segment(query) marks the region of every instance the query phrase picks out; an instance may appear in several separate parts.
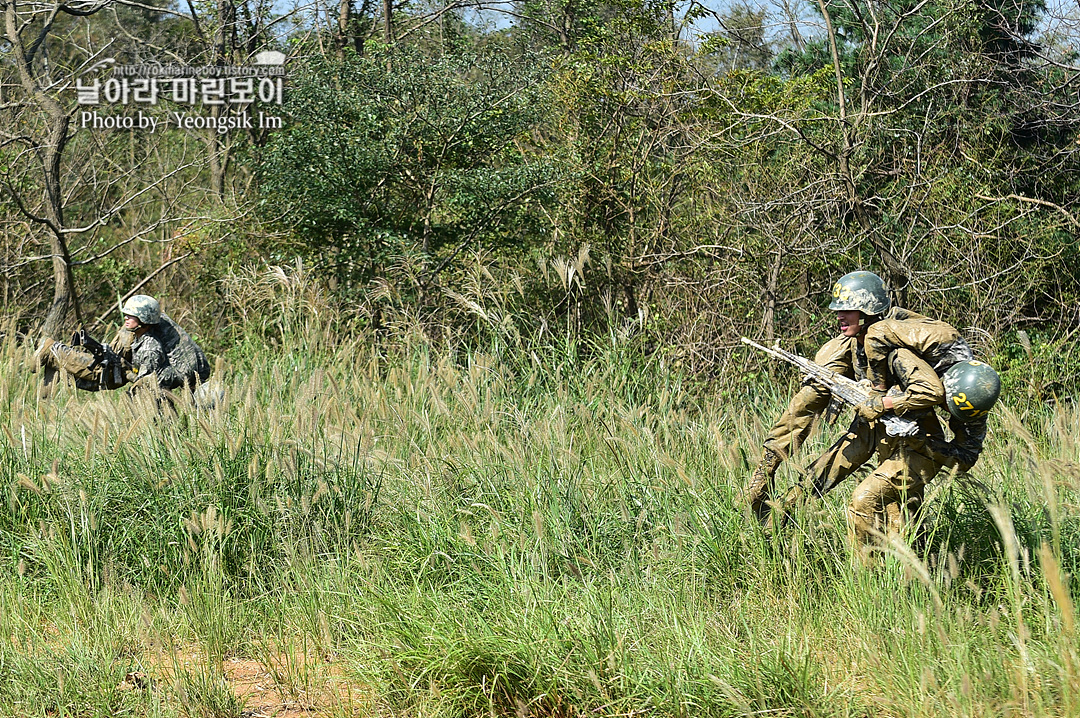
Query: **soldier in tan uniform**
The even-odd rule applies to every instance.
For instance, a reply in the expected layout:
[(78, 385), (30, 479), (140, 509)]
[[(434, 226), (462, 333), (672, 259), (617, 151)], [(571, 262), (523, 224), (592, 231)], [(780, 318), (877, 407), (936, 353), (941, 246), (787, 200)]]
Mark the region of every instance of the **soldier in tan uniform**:
[[(813, 495), (820, 497), (852, 473), (876, 452), (880, 464), (855, 490), (848, 508), (849, 525), (857, 542), (866, 545), (877, 535), (901, 532), (921, 507), (925, 485), (945, 466), (962, 471), (970, 470), (980, 455), (986, 434), (988, 413), (999, 395), (1000, 381), (996, 372), (984, 363), (973, 360), (955, 363), (940, 379), (932, 367), (910, 349), (900, 347), (890, 352), (886, 361), (886, 382), (890, 388), (878, 408), (874, 399), (856, 408), (858, 415), (847, 433), (807, 469)], [(919, 432), (911, 437), (890, 437), (879, 419), (884, 409), (917, 421)], [(942, 406), (948, 408), (951, 440), (946, 439), (935, 409)], [(860, 418), (868, 421), (868, 429), (859, 422)]]
[(950, 442), (934, 437), (928, 437), (925, 444), (926, 452), (943, 466), (963, 472), (969, 471), (973, 467), (982, 451), (987, 431), (987, 423), (989, 411), (997, 401), (1001, 388), (999, 376), (993, 368), (981, 361), (967, 360), (955, 364), (943, 374), (942, 379), (945, 390), (945, 407), (948, 411), (948, 426), (954, 437)]
[[(824, 344), (814, 357), (816, 363), (850, 379), (863, 378), (855, 369), (860, 366), (865, 368), (867, 363), (861, 344), (857, 340), (874, 322), (893, 317), (904, 309), (892, 308), (882, 279), (872, 272), (854, 272), (840, 278), (834, 286), (830, 309), (837, 312), (840, 334)], [(782, 462), (793, 455), (805, 440), (810, 431), (814, 418), (824, 412), (831, 400), (831, 394), (826, 388), (808, 379), (792, 398), (787, 408), (768, 433), (759, 465), (752, 475), (747, 493), (747, 499), (754, 514), (764, 523), (770, 515), (769, 503), (773, 496), (775, 474)], [(836, 449), (835, 444), (822, 459)]]
[[(924, 486), (944, 464), (967, 471), (977, 460), (986, 432), (986, 413), (996, 400), (1000, 386), (996, 373), (985, 364), (970, 360), (971, 350), (953, 327), (900, 308), (891, 307), (883, 282), (871, 272), (855, 272), (841, 278), (834, 287), (832, 308), (837, 314), (841, 335), (823, 345), (814, 361), (850, 378), (864, 379), (876, 362), (877, 391), (860, 407), (848, 431), (806, 470), (810, 491), (820, 498), (877, 453), (880, 466), (856, 488), (849, 509), (849, 523), (856, 539), (864, 544), (877, 532), (898, 531), (921, 504)], [(751, 509), (760, 520), (768, 523), (775, 470), (805, 439), (813, 419), (829, 404), (830, 392), (808, 381), (793, 399), (767, 437), (761, 463), (754, 472), (748, 492)], [(887, 410), (917, 421), (920, 432), (912, 438), (890, 437), (879, 420)], [(946, 404), (954, 439), (947, 441), (933, 408)], [(799, 486), (784, 499), (785, 506), (800, 501), (805, 491)]]
[[(921, 506), (925, 484), (938, 472), (940, 465), (924, 447), (928, 438), (944, 442), (944, 434), (934, 410), (945, 398), (944, 388), (935, 371), (912, 351), (902, 348), (891, 351), (886, 361), (888, 382), (893, 386), (885, 396), (857, 407), (857, 415), (846, 433), (807, 469), (811, 493), (820, 497), (844, 480), (876, 454), (878, 467), (855, 488), (848, 509), (849, 525), (858, 544), (866, 544), (878, 533), (899, 532)], [(900, 416), (914, 420), (920, 431), (915, 437), (890, 437), (880, 419), (889, 410)], [(866, 367), (856, 365), (856, 373), (860, 374)]]
[[(923, 436), (945, 437), (932, 409), (944, 400), (944, 389), (935, 371), (909, 348), (899, 347), (888, 352), (884, 366), (888, 374), (884, 383), (896, 386), (891, 393), (877, 391), (860, 407), (849, 429), (806, 470), (811, 492), (820, 497), (877, 454), (880, 466), (856, 488), (849, 511), (855, 536), (864, 542), (874, 530), (898, 529), (904, 518), (921, 500), (923, 486), (937, 471), (940, 465), (924, 452), (917, 451), (916, 445), (925, 441), (888, 436), (879, 418), (887, 411), (916, 420)], [(834, 287), (830, 309), (837, 312), (840, 335), (826, 343), (815, 356), (816, 363), (855, 380), (864, 379), (869, 365), (863, 343), (869, 330), (882, 321), (897, 322), (914, 314), (892, 306), (881, 278), (871, 272), (855, 272), (842, 277)], [(761, 461), (751, 479), (747, 497), (752, 511), (763, 523), (769, 520), (775, 473), (782, 461), (796, 451), (808, 434), (814, 417), (824, 411), (831, 398), (828, 390), (808, 380), (796, 394), (767, 436)], [(784, 503), (796, 501), (802, 489), (797, 489)]]
[(873, 323), (865, 334), (864, 347), (868, 362), (867, 377), (876, 390), (885, 390), (890, 384), (886, 365), (889, 354), (899, 348), (907, 348), (928, 363), (942, 380), (946, 391), (944, 406), (953, 438), (950, 442), (938, 437), (926, 437), (925, 449), (939, 464), (966, 472), (974, 466), (982, 449), (986, 434), (988, 413), (1000, 394), (1000, 378), (991, 367), (974, 359), (971, 348), (956, 329), (947, 323), (906, 310), (898, 309), (890, 313), (890, 318)]

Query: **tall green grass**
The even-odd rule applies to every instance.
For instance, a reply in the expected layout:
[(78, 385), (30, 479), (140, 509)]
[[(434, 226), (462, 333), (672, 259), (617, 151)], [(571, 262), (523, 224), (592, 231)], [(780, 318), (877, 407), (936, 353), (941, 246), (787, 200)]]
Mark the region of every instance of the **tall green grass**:
[[(388, 356), (359, 340), (306, 350), (300, 329), (272, 351), (232, 356), (222, 374), (227, 400), (211, 412), (184, 405), (173, 415), (113, 394), (60, 393), (49, 403), (37, 403), (28, 349), (9, 340), (0, 347), (0, 461), (6, 493), (0, 519), (0, 715), (240, 715), (244, 706), (221, 676), (232, 658), (259, 660), (284, 697), (329, 715), (624, 715), (790, 716), (1074, 715), (1080, 712), (1073, 590), (1079, 554), (1080, 413), (1069, 406), (1010, 408), (1007, 396), (995, 417), (987, 450), (971, 477), (939, 476), (929, 496), (925, 526), (913, 544), (893, 543), (875, 569), (854, 560), (845, 539), (844, 506), (854, 481), (801, 512), (790, 528), (766, 537), (737, 503), (763, 434), (787, 401), (786, 387), (741, 386), (719, 395), (692, 388), (659, 360), (640, 360), (622, 344), (552, 347), (548, 352), (463, 354), (418, 345)], [(823, 425), (779, 479), (788, 483), (840, 428)], [(153, 688), (123, 692), (116, 687), (132, 669), (150, 674)]]

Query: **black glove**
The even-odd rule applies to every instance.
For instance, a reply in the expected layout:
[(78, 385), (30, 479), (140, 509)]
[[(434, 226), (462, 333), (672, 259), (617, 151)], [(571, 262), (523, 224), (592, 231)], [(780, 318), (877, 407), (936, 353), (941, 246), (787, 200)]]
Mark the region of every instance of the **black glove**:
[(926, 442), (927, 452), (932, 459), (942, 465), (949, 468), (957, 468), (961, 471), (969, 471), (978, 460), (979, 452), (952, 442), (937, 438), (929, 438)]

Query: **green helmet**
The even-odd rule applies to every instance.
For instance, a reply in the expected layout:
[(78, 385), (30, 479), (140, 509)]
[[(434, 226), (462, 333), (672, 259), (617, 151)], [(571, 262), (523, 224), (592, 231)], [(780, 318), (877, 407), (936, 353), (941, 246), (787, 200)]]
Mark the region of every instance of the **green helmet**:
[(842, 276), (834, 285), (832, 291), (833, 299), (829, 306), (830, 311), (847, 311), (854, 310), (870, 316), (883, 315), (890, 309), (891, 303), (884, 282), (877, 274), (867, 271), (857, 271)]
[(986, 363), (975, 360), (956, 363), (946, 371), (942, 378), (945, 390), (946, 405), (951, 414), (963, 422), (986, 414), (996, 402), (1000, 393), (1000, 378), (996, 371)]
[(160, 321), (160, 306), (157, 300), (147, 295), (134, 295), (127, 300), (120, 311), (126, 316), (133, 316), (137, 318), (141, 324), (148, 325), (158, 324)]

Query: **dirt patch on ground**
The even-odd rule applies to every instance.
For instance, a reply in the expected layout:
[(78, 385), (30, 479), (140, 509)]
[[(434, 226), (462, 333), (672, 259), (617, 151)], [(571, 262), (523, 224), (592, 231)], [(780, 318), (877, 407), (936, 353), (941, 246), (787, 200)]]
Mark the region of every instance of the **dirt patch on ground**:
[(258, 660), (245, 658), (230, 658), (225, 661), (224, 670), (226, 678), (233, 691), (245, 704), (244, 715), (253, 718), (291, 718), (323, 716), (371, 715), (373, 706), (373, 695), (371, 691), (347, 680), (340, 667), (316, 658), (279, 654), (269, 658), (270, 667)]
[[(312, 718), (354, 716), (369, 716), (378, 713), (374, 692), (348, 677), (345, 666), (333, 657), (266, 650), (260, 658), (240, 657), (226, 658), (214, 683), (233, 695), (243, 707), (241, 715), (245, 718)], [(146, 670), (129, 673), (118, 688), (122, 690), (177, 690), (185, 675), (205, 674), (207, 667), (205, 656), (196, 648), (187, 647), (167, 653), (157, 653), (148, 663)], [(200, 701), (190, 690), (185, 697), (189, 701)]]

